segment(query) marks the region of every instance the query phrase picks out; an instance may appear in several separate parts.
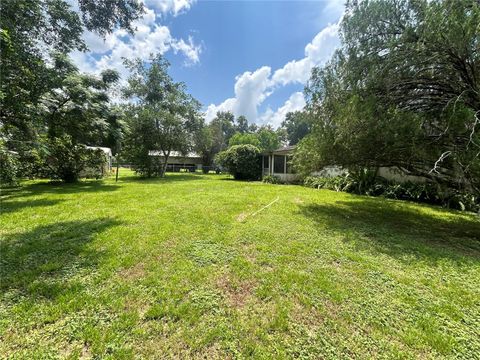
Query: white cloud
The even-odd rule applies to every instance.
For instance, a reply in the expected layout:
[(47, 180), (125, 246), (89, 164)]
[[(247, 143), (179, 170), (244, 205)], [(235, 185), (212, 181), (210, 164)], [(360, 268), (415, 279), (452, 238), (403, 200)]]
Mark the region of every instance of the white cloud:
[[(191, 36), (186, 41), (183, 39), (177, 39), (172, 36), (168, 27), (156, 23), (157, 15), (154, 10), (146, 7), (144, 16), (133, 23), (135, 31), (133, 35), (129, 34), (124, 29), (117, 29), (112, 33), (107, 35), (104, 39), (96, 34), (91, 32), (85, 32), (83, 36), (86, 43), (90, 50), (90, 53), (73, 52), (71, 56), (81, 71), (97, 73), (107, 68), (113, 68), (120, 72), (123, 79), (127, 76), (127, 71), (123, 64), (123, 58), (140, 58), (146, 61), (152, 53), (158, 53), (163, 54), (170, 50), (176, 53), (180, 53), (184, 55), (186, 59), (186, 65), (197, 64), (200, 60), (200, 56), (202, 49), (201, 45), (196, 44)], [(189, 8), (192, 2), (184, 1), (172, 1), (171, 7), (172, 11), (178, 11)], [(160, 5), (160, 1), (158, 4), (167, 10), (167, 5)], [(189, 7), (182, 4), (189, 2)]]
[(208, 106), (205, 115), (206, 120), (210, 121), (214, 118), (217, 111), (231, 111), (236, 116), (244, 115), (249, 119), (257, 119), (257, 108), (269, 94), (267, 90), (270, 84), (271, 67), (265, 66), (253, 72), (248, 71), (236, 77), (235, 90), (235, 97), (227, 99), (219, 105), (212, 104)]
[(197, 0), (143, 0), (145, 5), (148, 7), (153, 8), (164, 14), (170, 13), (176, 16), (184, 12), (184, 11), (188, 11), (191, 7)]
[(257, 108), (264, 100), (268, 95), (266, 91), (269, 85), (269, 79), (271, 72), (271, 67), (265, 66), (253, 72), (246, 72), (236, 78), (235, 89), (235, 103), (233, 109), (234, 114), (237, 116), (243, 115), (251, 119), (257, 119)]
[(335, 24), (331, 24), (319, 32), (310, 43), (305, 46), (305, 57), (300, 60), (294, 60), (287, 63), (283, 68), (276, 70), (272, 78), (273, 84), (285, 85), (291, 83), (301, 83), (303, 84), (309, 79), (311, 71), (314, 66), (319, 66), (323, 65), (329, 60), (340, 43), (339, 36), (338, 38), (339, 23)]
[[(302, 109), (305, 105), (303, 94), (299, 92), (293, 93), (283, 106), (274, 111), (269, 107), (264, 114), (258, 116), (258, 108), (268, 96), (281, 86), (293, 83), (305, 84), (309, 79), (311, 71), (314, 66), (322, 66), (329, 60), (340, 43), (338, 34), (339, 23), (328, 25), (317, 34), (311, 42), (305, 46), (305, 58), (290, 61), (271, 75), (271, 68), (265, 65), (253, 72), (246, 72), (235, 78), (235, 97), (227, 99), (219, 105), (212, 104), (207, 107), (205, 120), (209, 121), (215, 117), (216, 111), (232, 111), (235, 116), (245, 115), (249, 121), (279, 126), (288, 112)], [(334, 7), (334, 0), (329, 1)]]
[(210, 104), (207, 108), (206, 112), (205, 113), (205, 119), (208, 123), (209, 122), (216, 116), (217, 112), (222, 111), (233, 111), (234, 105), (235, 107), (236, 99), (234, 98), (229, 98), (225, 100), (225, 101), (218, 105)]
[(302, 92), (294, 92), (290, 97), (284, 104), (275, 111), (270, 108), (267, 109), (264, 114), (260, 117), (258, 122), (262, 124), (268, 124), (276, 127), (280, 126), (282, 122), (285, 118), (287, 113), (302, 110), (306, 103)]

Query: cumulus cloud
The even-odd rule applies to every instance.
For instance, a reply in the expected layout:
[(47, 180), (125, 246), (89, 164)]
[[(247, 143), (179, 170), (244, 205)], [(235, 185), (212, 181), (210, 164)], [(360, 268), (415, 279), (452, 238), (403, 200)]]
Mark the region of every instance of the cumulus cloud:
[(188, 11), (191, 7), (197, 0), (143, 0), (145, 5), (150, 8), (152, 8), (164, 14), (170, 13), (176, 16), (184, 12), (184, 11)]
[(282, 122), (285, 118), (287, 113), (301, 110), (306, 104), (304, 97), (302, 92), (294, 92), (284, 104), (275, 111), (270, 108), (267, 109), (264, 114), (260, 117), (258, 122), (261, 124), (268, 124), (276, 127), (280, 126)]
[[(202, 49), (201, 45), (195, 43), (191, 36), (187, 40), (181, 39), (177, 39), (172, 36), (168, 27), (163, 25), (159, 25), (156, 21), (157, 15), (153, 9), (147, 8), (144, 16), (133, 24), (135, 31), (133, 35), (129, 34), (124, 29), (117, 29), (112, 33), (103, 38), (92, 32), (85, 32), (83, 36), (86, 44), (91, 51), (87, 53), (75, 52), (71, 54), (72, 58), (80, 70), (87, 72), (99, 72), (107, 68), (113, 68), (119, 71), (123, 78), (127, 75), (127, 71), (123, 65), (123, 58), (134, 58), (138, 57), (146, 61), (152, 53), (158, 53), (163, 54), (170, 50), (176, 53), (181, 53), (185, 58), (185, 64), (188, 65), (199, 63)], [(178, 11), (188, 8), (186, 5), (180, 5), (188, 1), (181, 1), (176, 5), (172, 5), (172, 11)], [(172, 4), (178, 2), (172, 0)]]
[(243, 115), (247, 117), (247, 119), (257, 119), (257, 108), (265, 99), (270, 94), (267, 90), (270, 85), (271, 68), (267, 66), (264, 66), (253, 72), (247, 71), (236, 77), (235, 89), (235, 97), (227, 99), (219, 105), (210, 104), (207, 109), (205, 117), (207, 121), (209, 121), (214, 118), (217, 111), (231, 111), (237, 116)]
[(339, 23), (331, 24), (319, 32), (310, 43), (305, 46), (305, 57), (300, 60), (294, 60), (287, 63), (283, 68), (276, 70), (272, 78), (273, 83), (276, 85), (286, 85), (290, 83), (299, 83), (304, 84), (309, 78), (311, 71), (314, 66), (319, 66), (323, 65), (329, 60), (340, 43), (339, 36), (338, 37)]
[(236, 77), (234, 98), (230, 98), (218, 105), (211, 104), (207, 107), (205, 120), (209, 121), (214, 118), (217, 111), (232, 111), (236, 116), (245, 115), (250, 121), (277, 126), (283, 121), (288, 112), (302, 109), (306, 104), (302, 93), (298, 92), (291, 95), (284, 104), (275, 111), (269, 108), (260, 117), (257, 110), (264, 100), (278, 88), (292, 83), (305, 84), (309, 78), (313, 66), (322, 66), (329, 60), (340, 43), (338, 34), (339, 23), (328, 25), (317, 34), (312, 41), (305, 46), (305, 55), (302, 59), (290, 61), (281, 68), (272, 73), (270, 66), (264, 66), (252, 72), (246, 72)]

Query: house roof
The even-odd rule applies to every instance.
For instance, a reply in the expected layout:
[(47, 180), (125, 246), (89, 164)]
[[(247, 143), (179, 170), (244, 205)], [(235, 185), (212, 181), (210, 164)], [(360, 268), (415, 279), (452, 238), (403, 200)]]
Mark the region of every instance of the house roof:
[[(187, 154), (183, 154), (179, 151), (171, 151), (170, 153), (170, 157), (185, 158), (200, 158), (202, 157), (198, 154), (194, 152), (188, 152)], [(149, 152), (149, 156), (159, 156), (163, 157), (164, 156), (162, 151), (154, 150), (150, 150)]]
[(282, 147), (281, 147), (272, 151), (266, 152), (264, 153), (267, 154), (287, 154), (291, 153), (295, 149), (296, 145), (290, 145)]

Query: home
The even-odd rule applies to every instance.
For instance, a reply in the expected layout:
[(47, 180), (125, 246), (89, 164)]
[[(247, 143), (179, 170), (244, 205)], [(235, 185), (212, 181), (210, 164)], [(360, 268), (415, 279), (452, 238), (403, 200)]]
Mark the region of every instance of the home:
[[(278, 177), (284, 182), (292, 182), (299, 180), (300, 176), (294, 172), (291, 162), (293, 155), (295, 145), (283, 147), (270, 152), (263, 153), (262, 166), (262, 176), (266, 176), (269, 175)], [(425, 182), (425, 179), (417, 176), (408, 175), (406, 172), (392, 167), (380, 167), (377, 174), (387, 180), (395, 181), (400, 183), (409, 182), (413, 182), (418, 183)], [(348, 170), (339, 166), (331, 165), (311, 173), (312, 176), (329, 177), (333, 177), (346, 174)]]
[[(202, 157), (198, 154), (194, 152), (191, 152), (184, 154), (178, 151), (171, 151), (167, 161), (167, 167), (166, 171), (172, 172), (187, 171), (193, 172), (202, 169)], [(163, 152), (155, 150), (149, 151), (149, 156), (159, 157), (160, 161), (164, 162), (164, 157)]]
[(285, 182), (290, 182), (294, 181), (298, 179), (298, 175), (294, 173), (291, 163), (293, 152), (296, 146), (288, 146), (282, 147), (272, 151), (263, 153), (262, 166), (262, 175), (265, 176), (269, 175), (278, 177)]

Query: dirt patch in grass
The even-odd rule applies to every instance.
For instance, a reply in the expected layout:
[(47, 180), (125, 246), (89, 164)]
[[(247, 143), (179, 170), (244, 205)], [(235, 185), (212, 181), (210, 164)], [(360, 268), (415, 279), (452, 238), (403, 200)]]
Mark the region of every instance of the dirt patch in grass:
[(304, 202), (301, 198), (297, 197), (296, 196), (293, 200), (294, 203), (297, 204), (303, 204)]
[(249, 214), (244, 212), (240, 213), (236, 218), (237, 223), (238, 222), (242, 222), (247, 218)]
[(242, 308), (252, 296), (253, 291), (256, 285), (253, 280), (232, 280), (227, 274), (217, 279), (216, 283), (217, 287), (221, 290), (227, 301), (229, 305), (235, 308)]
[(137, 264), (129, 268), (122, 269), (119, 273), (119, 277), (127, 281), (132, 281), (140, 279), (145, 277), (146, 273), (145, 267), (143, 263), (137, 263)]

